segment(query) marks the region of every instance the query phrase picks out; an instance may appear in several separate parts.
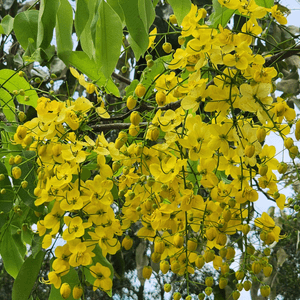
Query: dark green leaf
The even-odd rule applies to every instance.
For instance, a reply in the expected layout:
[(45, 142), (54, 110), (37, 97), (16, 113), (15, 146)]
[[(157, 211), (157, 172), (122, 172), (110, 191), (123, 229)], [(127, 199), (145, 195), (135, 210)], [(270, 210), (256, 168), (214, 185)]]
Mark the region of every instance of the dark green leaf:
[(38, 18), (39, 12), (35, 10), (31, 10), (29, 11), (25, 11), (18, 14), (16, 16), (14, 20), (14, 31), (18, 41), (22, 47), (26, 50), (28, 46), (28, 39), (32, 39), (34, 42), (34, 46), (36, 47), (37, 36), (38, 26)]
[(12, 237), (11, 226), (8, 226), (5, 231), (2, 237), (1, 250), (1, 254), (4, 264), (5, 269), (9, 275), (10, 274), (13, 278), (16, 278), (21, 267), (23, 263), (24, 262), (23, 257), (19, 251), (15, 243), (15, 241)]
[(89, 17), (89, 13), (88, 0), (77, 0), (76, 6), (75, 19), (75, 28), (78, 39), (79, 39), (88, 21)]
[(5, 166), (1, 161), (0, 164), (0, 174), (2, 174), (6, 177), (4, 179), (0, 181), (0, 190), (4, 189), (7, 191), (4, 194), (0, 193), (0, 211), (6, 212), (5, 213), (10, 211), (13, 205), (13, 200), (14, 202), (15, 196), (14, 191), (11, 185), (11, 183), (9, 179), (7, 170)]
[(181, 25), (182, 21), (187, 14), (188, 14), (191, 9), (191, 1), (189, 0), (170, 0), (167, 2), (169, 2), (173, 9), (173, 10), (178, 22), (178, 25)]
[[(1, 88), (3, 84), (3, 87), (12, 94), (14, 90), (20, 91), (18, 90), (22, 89), (26, 92), (24, 96), (17, 96), (17, 101), (21, 104), (29, 105), (35, 107), (37, 106), (37, 103), (38, 97), (36, 92), (26, 80), (22, 77), (18, 76), (18, 75), (15, 71), (8, 69), (3, 69), (1, 70), (0, 71), (0, 88)], [(26, 96), (30, 97), (28, 101), (24, 101), (24, 99), (25, 95)]]
[(148, 31), (146, 28), (147, 21), (144, 16), (141, 16), (139, 12), (139, 0), (134, 0), (130, 1), (126, 0), (120, 0), (120, 4), (123, 10), (125, 17), (126, 25), (129, 31), (130, 36), (129, 37), (129, 42), (134, 52), (137, 61), (140, 57), (146, 50), (149, 44), (149, 40)]
[(34, 195), (34, 190), (36, 186), (35, 184), (36, 182), (36, 178), (34, 166), (36, 153), (32, 151), (24, 151), (20, 154), (23, 158), (23, 162), (17, 166), (21, 169), (22, 173), (21, 177), (18, 179), (14, 179), (13, 177), (14, 186), (19, 187), (22, 181), (25, 180), (29, 183), (26, 189), (20, 188), (19, 188), (17, 193), (18, 195), (25, 205), (35, 210), (40, 212), (44, 211), (42, 206), (38, 207), (35, 206), (34, 201), (37, 199)]
[[(80, 284), (80, 283), (77, 272), (76, 272), (74, 268), (70, 268), (70, 271), (65, 275), (61, 278), (63, 283), (67, 282), (71, 287), (72, 290), (74, 286)], [(52, 284), (51, 289), (51, 291), (48, 300), (55, 300), (62, 299), (61, 294), (60, 296), (60, 291), (59, 289), (55, 289), (55, 288)], [(74, 300), (72, 294), (66, 299), (69, 300)], [(54, 261), (51, 261), (51, 265), (52, 263)]]
[(94, 44), (96, 50), (95, 55), (95, 60), (98, 66), (106, 77), (109, 78), (116, 66), (117, 62), (119, 58), (123, 35), (122, 30), (122, 23), (117, 13), (105, 2), (102, 0), (98, 8), (98, 13), (99, 17), (96, 23), (96, 30)]
[(38, 29), (37, 43), (37, 47), (41, 47), (42, 49), (46, 49), (50, 44), (51, 41), (53, 37), (53, 32), (55, 25), (56, 19), (56, 15), (58, 8), (59, 4), (59, 0), (42, 0), (40, 2)]
[(45, 252), (41, 251), (36, 255), (35, 259), (31, 256), (27, 258), (22, 266), (14, 283), (12, 291), (12, 300), (27, 300), (31, 293), (31, 291), (35, 283), (41, 267), (45, 254)]
[(8, 14), (2, 19), (1, 24), (1, 25), (3, 29), (3, 33), (7, 35), (9, 35), (13, 29), (14, 19)]
[(72, 51), (73, 45), (72, 39), (73, 17), (73, 13), (72, 8), (68, 0), (60, 0), (60, 3), (57, 11), (56, 18), (56, 39), (58, 56), (63, 60), (67, 58), (63, 55)]

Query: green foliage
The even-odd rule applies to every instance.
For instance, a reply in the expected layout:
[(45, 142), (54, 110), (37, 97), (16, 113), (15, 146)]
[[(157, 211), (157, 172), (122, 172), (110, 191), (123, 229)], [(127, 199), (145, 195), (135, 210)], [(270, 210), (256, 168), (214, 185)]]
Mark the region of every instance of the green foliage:
[[(119, 2), (123, 10), (125, 17), (126, 25), (130, 35), (128, 39), (137, 60), (139, 59), (141, 55), (145, 52), (147, 48), (149, 43), (148, 34), (148, 27), (147, 29), (148, 22), (148, 18), (144, 15), (143, 11), (140, 7), (141, 4), (139, 0), (134, 0), (130, 1), (124, 0), (120, 0)], [(142, 11), (143, 15), (140, 15)], [(154, 11), (153, 7), (152, 8)]]
[(37, 47), (42, 47), (40, 48), (44, 49), (48, 48), (53, 37), (53, 30), (55, 26), (56, 22), (56, 15), (58, 8), (59, 4), (59, 0), (45, 0), (41, 1), (38, 19), (38, 28), (37, 43)]
[[(74, 289), (72, 288), (80, 283), (77, 272), (76, 272), (74, 268), (71, 268), (69, 272), (64, 276), (62, 278), (62, 283), (63, 283), (67, 282), (71, 287), (71, 289)], [(61, 295), (60, 294), (60, 290), (55, 288), (52, 286), (50, 294), (48, 300), (53, 300), (62, 299)], [(71, 294), (67, 299), (68, 300), (74, 300), (72, 293)]]
[(19, 272), (24, 261), (24, 256), (26, 249), (25, 245), (22, 243), (20, 234), (17, 233), (19, 229), (16, 226), (7, 224), (6, 227), (2, 228), (1, 243), (1, 254), (6, 271), (13, 277), (16, 278)]
[(214, 28), (218, 28), (219, 24), (223, 26), (221, 27), (225, 27), (228, 23), (231, 18), (235, 12), (235, 10), (226, 8), (227, 7), (221, 6), (221, 4), (217, 1), (219, 0), (213, 0), (213, 8), (214, 12), (211, 14), (210, 19), (211, 23)]
[(91, 28), (95, 51), (95, 61), (100, 69), (102, 71), (106, 78), (108, 78), (114, 70), (116, 64), (118, 60), (122, 43), (122, 23), (118, 15), (107, 3), (102, 0), (99, 5), (93, 21)]
[(31, 293), (33, 287), (36, 281), (38, 275), (40, 271), (44, 258), (46, 252), (41, 251), (36, 255), (35, 259), (32, 255), (27, 258), (23, 264), (14, 283), (12, 291), (12, 300), (24, 300), (28, 299)]
[(58, 56), (67, 64), (68, 62), (68, 56), (70, 51), (72, 51), (73, 45), (72, 38), (73, 16), (73, 11), (71, 6), (68, 0), (60, 0), (60, 1), (56, 16), (56, 39)]
[[(6, 192), (4, 194), (0, 193), (0, 211), (6, 213), (10, 211), (12, 207), (14, 199), (14, 191), (11, 185), (11, 183), (8, 176), (8, 173), (5, 166), (1, 161), (0, 164), (0, 174), (2, 174), (6, 177), (4, 179), (0, 181), (0, 190), (5, 189)], [(2, 225), (0, 221), (0, 224), (2, 227), (3, 223)]]
[[(38, 98), (37, 93), (23, 77), (18, 76), (18, 75), (15, 71), (7, 69), (2, 69), (4, 70), (0, 70), (0, 88), (10, 92), (12, 95), (14, 91), (19, 91), (21, 88), (24, 92), (25, 93), (22, 95), (17, 95), (16, 98), (20, 104), (30, 105), (31, 106), (36, 107), (37, 105), (37, 100)], [(6, 94), (5, 98), (8, 98)], [(24, 98), (27, 96), (29, 98)], [(8, 103), (7, 101), (4, 102)]]
[(2, 20), (0, 25), (1, 25), (3, 35), (4, 34), (9, 35), (13, 29), (14, 21), (14, 20), (9, 14), (5, 16)]
[(35, 10), (31, 10), (29, 11), (25, 11), (18, 14), (17, 15), (14, 20), (14, 31), (17, 38), (22, 47), (26, 50), (30, 43), (32, 44), (35, 49), (36, 47), (37, 36), (38, 26), (38, 20), (39, 12)]
[(191, 1), (189, 0), (169, 0), (169, 2), (171, 5), (173, 9), (179, 25), (181, 25), (182, 22), (185, 16), (187, 15), (191, 8)]

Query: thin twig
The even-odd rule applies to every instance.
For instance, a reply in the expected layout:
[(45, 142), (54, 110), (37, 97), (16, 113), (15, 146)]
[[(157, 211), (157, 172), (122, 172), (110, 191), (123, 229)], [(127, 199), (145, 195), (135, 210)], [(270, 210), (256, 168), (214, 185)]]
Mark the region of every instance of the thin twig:
[(268, 67), (272, 65), (277, 62), (282, 61), (282, 60), (290, 57), (299, 53), (300, 51), (300, 45), (293, 47), (278, 53), (269, 57), (265, 58), (265, 66)]
[(113, 78), (114, 77), (120, 81), (128, 85), (132, 84), (131, 83), (131, 81), (129, 79), (122, 76), (114, 72), (112, 74)]

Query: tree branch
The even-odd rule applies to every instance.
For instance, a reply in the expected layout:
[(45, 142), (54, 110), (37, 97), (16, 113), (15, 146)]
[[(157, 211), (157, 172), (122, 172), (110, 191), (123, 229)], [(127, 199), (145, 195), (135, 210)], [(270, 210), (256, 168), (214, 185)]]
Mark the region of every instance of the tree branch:
[(277, 62), (297, 54), (300, 52), (300, 45), (293, 47), (283, 51), (271, 56), (266, 58), (265, 61), (265, 65), (266, 67), (270, 67), (272, 65)]
[(132, 82), (128, 79), (114, 72), (112, 74), (113, 78), (114, 77), (120, 81), (128, 85), (132, 84), (130, 83)]
[[(119, 129), (118, 130), (127, 129), (133, 124), (129, 123), (109, 123), (107, 124), (102, 124), (92, 125), (91, 128), (95, 131), (99, 132), (107, 130)], [(139, 125), (139, 127), (144, 127), (152, 123), (144, 122), (140, 122)]]

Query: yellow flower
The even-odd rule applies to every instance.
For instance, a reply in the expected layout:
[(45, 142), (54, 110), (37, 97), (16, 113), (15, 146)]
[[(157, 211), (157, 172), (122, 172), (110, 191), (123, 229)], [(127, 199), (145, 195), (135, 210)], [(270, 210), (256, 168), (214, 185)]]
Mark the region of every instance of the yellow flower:
[(154, 48), (155, 46), (155, 45), (154, 41), (156, 37), (157, 32), (157, 28), (155, 27), (149, 34), (149, 42), (148, 47), (147, 49), (151, 48), (149, 47)]
[(85, 223), (83, 223), (82, 219), (78, 216), (72, 218), (68, 216), (65, 216), (64, 218), (64, 222), (67, 227), (68, 225), (68, 228), (64, 230), (64, 231), (62, 236), (65, 241), (74, 240), (72, 239), (78, 238), (84, 235), (85, 230), (83, 230), (87, 227), (89, 227), (93, 224)]
[(95, 266), (91, 266), (89, 269), (92, 276), (96, 278), (95, 282), (94, 283), (93, 288), (94, 292), (98, 288), (103, 289), (101, 290), (107, 291), (111, 290), (112, 286), (112, 281), (110, 277), (111, 275), (111, 270), (107, 267), (104, 266), (97, 262)]
[(281, 230), (279, 226), (276, 226), (274, 220), (265, 212), (263, 212), (261, 216), (261, 217), (255, 219), (255, 223), (254, 221), (255, 226), (256, 226), (262, 229), (267, 232), (271, 233), (275, 241), (278, 242), (279, 238), (279, 235)]
[(96, 256), (95, 255), (92, 251), (93, 250), (95, 246), (90, 246), (88, 247), (86, 243), (80, 241), (82, 240), (79, 239), (69, 240), (68, 243), (70, 252), (72, 253), (69, 260), (69, 264), (73, 267), (76, 267), (81, 265), (86, 266), (91, 264), (92, 262), (92, 257)]
[(283, 14), (278, 8), (278, 5), (273, 6), (271, 9), (267, 10), (272, 13), (272, 15), (276, 20), (279, 24), (284, 25), (288, 24), (287, 23), (287, 20), (285, 16)]

